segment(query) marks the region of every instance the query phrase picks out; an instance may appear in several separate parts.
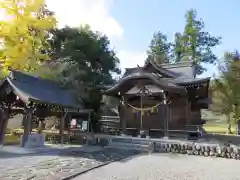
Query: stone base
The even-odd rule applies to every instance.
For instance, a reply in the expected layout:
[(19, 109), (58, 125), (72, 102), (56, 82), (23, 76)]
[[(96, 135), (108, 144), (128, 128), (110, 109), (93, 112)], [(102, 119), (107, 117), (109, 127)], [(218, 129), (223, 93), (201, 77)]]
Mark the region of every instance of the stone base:
[(169, 137), (167, 136), (165, 136), (161, 139), (169, 139)]
[[(35, 134), (30, 134), (29, 133), (28, 138), (27, 142), (26, 142), (24, 147), (31, 148), (39, 147), (43, 147), (44, 145), (44, 135), (40, 134), (39, 134), (33, 133)], [(23, 144), (23, 135), (21, 135), (20, 138), (20, 146), (24, 145)]]

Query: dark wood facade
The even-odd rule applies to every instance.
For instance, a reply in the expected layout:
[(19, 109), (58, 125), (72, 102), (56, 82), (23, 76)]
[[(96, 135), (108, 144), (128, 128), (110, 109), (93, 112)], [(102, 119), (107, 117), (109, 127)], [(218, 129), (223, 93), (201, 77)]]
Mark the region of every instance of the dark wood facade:
[[(151, 62), (150, 62), (143, 67), (140, 67), (127, 69), (125, 74), (116, 85), (104, 91), (106, 95), (118, 97), (122, 102), (119, 108), (120, 123), (122, 132), (126, 134), (137, 135), (142, 130), (148, 135), (159, 133), (168, 137), (169, 132), (192, 131), (191, 127), (200, 127), (203, 122), (200, 110), (208, 108), (209, 99), (208, 96), (208, 89), (210, 78), (194, 78), (194, 68), (193, 63), (188, 62), (175, 64), (158, 66)], [(141, 92), (144, 88), (145, 92)]]
[(75, 115), (80, 116), (90, 121), (90, 115), (92, 111), (91, 109), (85, 109), (83, 105), (78, 102), (76, 102), (74, 97), (69, 89), (64, 89), (60, 86), (50, 81), (46, 80), (18, 71), (10, 70), (9, 74), (0, 83), (0, 145), (4, 144), (3, 143), (5, 134), (6, 126), (10, 117), (19, 114), (23, 114), (23, 118), (24, 132), (22, 142), (22, 146), (25, 146), (25, 144), (28, 140), (29, 135), (32, 130), (32, 123), (34, 119), (37, 119), (40, 124), (46, 117), (55, 116), (61, 119), (59, 123), (60, 128), (59, 133), (63, 137), (64, 126), (67, 122), (66, 117)]

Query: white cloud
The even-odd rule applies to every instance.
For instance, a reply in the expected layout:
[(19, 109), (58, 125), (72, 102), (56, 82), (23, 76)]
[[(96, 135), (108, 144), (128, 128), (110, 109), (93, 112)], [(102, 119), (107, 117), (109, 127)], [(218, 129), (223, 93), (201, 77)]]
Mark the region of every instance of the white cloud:
[[(114, 2), (114, 0), (54, 0), (46, 0), (49, 9), (55, 12), (59, 27), (63, 27), (66, 25), (73, 27), (76, 27), (80, 25), (87, 24), (94, 30), (102, 32), (108, 36), (111, 41), (111, 45), (117, 51), (117, 55), (121, 61), (120, 65), (121, 69), (129, 67), (135, 67), (138, 63), (138, 65), (142, 65), (146, 57), (146, 53), (136, 52), (132, 52), (125, 49), (118, 49), (118, 46), (124, 34), (124, 29), (120, 24), (110, 13), (110, 9)], [(6, 16), (4, 16), (4, 12), (0, 10), (0, 19), (6, 19)]]
[(117, 50), (117, 55), (120, 60), (120, 66), (122, 70), (128, 67), (135, 67), (137, 64), (142, 65), (146, 57), (145, 53), (132, 52), (122, 49), (117, 49), (118, 45), (117, 42), (121, 41), (124, 32), (123, 28), (114, 17), (110, 14), (110, 9), (114, 2), (114, 0), (67, 0), (69, 1), (63, 0), (46, 0), (47, 4), (50, 9), (56, 13), (56, 17), (59, 22), (58, 26), (62, 27), (66, 25), (73, 26), (78, 26), (82, 24), (89, 24), (93, 30), (96, 30), (104, 33), (110, 38), (112, 47)]
[[(123, 70), (128, 67), (135, 67), (138, 65), (143, 65), (144, 61), (146, 58), (146, 54), (139, 52), (133, 52), (123, 49), (118, 49), (118, 45), (121, 40), (123, 36), (124, 30), (120, 24), (110, 13), (110, 9), (114, 2), (114, 0), (55, 0), (46, 0), (49, 9), (55, 12), (59, 27), (63, 27), (66, 25), (73, 27), (76, 27), (81, 25), (88, 24), (94, 30), (102, 32), (108, 36), (111, 41), (111, 45), (117, 51), (117, 55), (120, 60), (120, 68)], [(6, 19), (4, 13), (0, 8), (0, 19)]]
[(93, 30), (97, 30), (98, 31), (103, 32), (111, 39), (117, 38), (121, 38), (123, 34), (123, 29), (119, 23), (111, 16), (109, 10), (114, 1), (112, 0), (57, 0), (46, 0), (47, 4), (49, 8), (50, 9), (56, 13), (56, 16), (59, 22), (58, 26), (62, 27), (66, 25), (73, 26), (78, 26), (82, 24), (89, 24)]
[(121, 69), (135, 67), (138, 65), (140, 66), (144, 65), (144, 62), (147, 57), (147, 54), (145, 52), (141, 53), (137, 52), (130, 52), (122, 50), (117, 53), (117, 55), (121, 61), (121, 64), (120, 65)]

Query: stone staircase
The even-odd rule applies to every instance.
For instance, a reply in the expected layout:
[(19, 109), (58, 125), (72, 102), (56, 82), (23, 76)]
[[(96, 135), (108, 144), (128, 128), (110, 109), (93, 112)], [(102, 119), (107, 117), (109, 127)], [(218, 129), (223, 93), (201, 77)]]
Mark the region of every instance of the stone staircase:
[(127, 150), (136, 150), (146, 152), (144, 151), (149, 152), (149, 151), (151, 148), (151, 143), (152, 141), (145, 138), (144, 139), (138, 138), (130, 139), (132, 138), (118, 138), (120, 137), (116, 138), (109, 139), (109, 143), (107, 147), (108, 148), (115, 148)]

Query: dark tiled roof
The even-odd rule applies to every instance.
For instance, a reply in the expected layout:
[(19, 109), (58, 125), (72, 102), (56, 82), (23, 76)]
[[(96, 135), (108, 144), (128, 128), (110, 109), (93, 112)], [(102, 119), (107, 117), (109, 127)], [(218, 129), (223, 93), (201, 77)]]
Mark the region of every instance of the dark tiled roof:
[(189, 85), (198, 84), (208, 82), (210, 81), (210, 77), (204, 78), (194, 78), (188, 77), (182, 76), (184, 77), (174, 78), (176, 79), (165, 78), (161, 78), (163, 79), (177, 85), (184, 85), (182, 86)]
[[(174, 64), (165, 64), (157, 65), (153, 62), (150, 61), (142, 67), (130, 68), (126, 68), (126, 70), (124, 76), (119, 81), (119, 82), (111, 87), (108, 87), (108, 89), (102, 92), (110, 95), (114, 95), (116, 92), (120, 91), (124, 92), (129, 90), (130, 89), (134, 86), (134, 84), (132, 80), (141, 79), (148, 79), (152, 81), (156, 85), (160, 87), (164, 90), (170, 91), (181, 92), (185, 93), (183, 89), (186, 89), (182, 86), (185, 86), (203, 83), (209, 83), (210, 79), (211, 78), (195, 78), (194, 75), (194, 67), (192, 62), (182, 62)], [(161, 77), (156, 75), (159, 74), (164, 76)]]
[(137, 67), (135, 68), (125, 68), (125, 74), (124, 72), (123, 77), (125, 77), (133, 73), (134, 72), (139, 70), (141, 68)]
[(127, 76), (122, 78), (119, 82), (119, 83), (115, 85), (109, 89), (102, 92), (108, 95), (112, 95), (116, 94), (121, 88), (122, 93), (124, 93), (135, 86), (135, 83), (132, 82), (141, 79), (147, 79), (151, 80), (154, 84), (165, 90), (172, 92), (181, 93), (186, 94), (186, 91), (184, 87), (178, 86), (172, 83), (172, 82), (165, 79), (159, 78), (158, 76), (151, 73), (148, 73), (139, 71), (131, 74)]
[(142, 67), (129, 68), (125, 68), (125, 72), (123, 76), (124, 77), (125, 77), (141, 69), (142, 70), (148, 67), (149, 66), (151, 66), (161, 74), (163, 74), (171, 78), (188, 77), (193, 77), (193, 71), (194, 65), (193, 67), (193, 62), (180, 62), (173, 64), (157, 64), (153, 61), (150, 61), (147, 63)]
[(76, 103), (76, 102), (70, 91), (62, 88), (62, 87), (48, 80), (45, 80), (22, 72), (16, 71), (11, 71), (7, 77), (5, 79), (11, 86), (12, 87), (14, 92), (24, 103), (28, 104), (31, 102), (37, 102), (43, 104), (48, 104), (65, 107), (66, 108), (72, 108), (83, 109), (83, 104)]
[(180, 76), (181, 74), (175, 72), (168, 69), (168, 67), (164, 67), (163, 68), (164, 64), (159, 65), (157, 64), (153, 61), (149, 61), (148, 64), (147, 62), (143, 68), (148, 68), (146, 67), (151, 66), (161, 74), (163, 74), (167, 76), (172, 78), (176, 78)]

